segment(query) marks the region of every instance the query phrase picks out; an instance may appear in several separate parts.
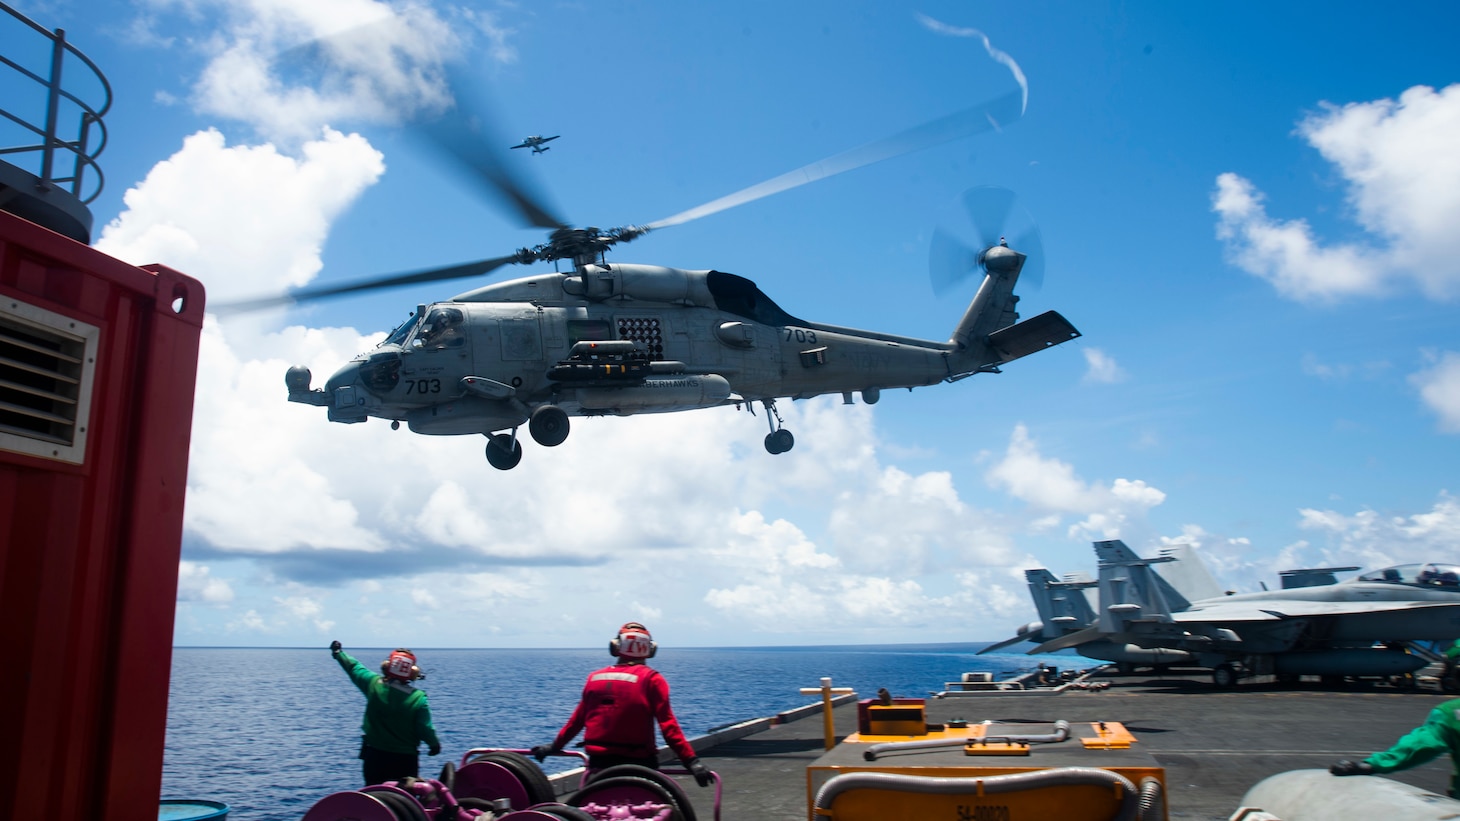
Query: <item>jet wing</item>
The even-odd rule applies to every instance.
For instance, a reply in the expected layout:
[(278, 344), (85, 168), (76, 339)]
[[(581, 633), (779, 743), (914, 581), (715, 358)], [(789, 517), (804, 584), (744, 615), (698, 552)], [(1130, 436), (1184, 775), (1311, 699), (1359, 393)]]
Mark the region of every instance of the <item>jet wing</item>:
[(1108, 635), (1101, 632), (1098, 627), (1092, 626), (1040, 644), (1031, 650), (1029, 654), (1047, 653), (1079, 646), (1086, 643), (1105, 639)]
[(977, 652), (976, 655), (981, 655), (999, 650), (1026, 640), (1026, 637), (1022, 635), (1017, 635), (1013, 637), (990, 645)]
[(1428, 616), (1460, 615), (1460, 603), (1427, 601), (1312, 601), (1279, 599), (1251, 602), (1215, 603), (1208, 605), (1197, 603), (1190, 609), (1171, 614), (1171, 620), (1180, 623), (1213, 623), (1274, 621), (1284, 619), (1330, 616), (1359, 615), (1382, 613), (1423, 613)]

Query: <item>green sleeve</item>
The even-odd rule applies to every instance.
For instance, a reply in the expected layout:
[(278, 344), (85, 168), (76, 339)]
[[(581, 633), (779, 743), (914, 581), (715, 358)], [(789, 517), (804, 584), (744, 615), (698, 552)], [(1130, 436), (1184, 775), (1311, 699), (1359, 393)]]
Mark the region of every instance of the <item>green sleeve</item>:
[(345, 671), (357, 688), (368, 695), (368, 690), (370, 683), (379, 677), (347, 653), (342, 650), (336, 655), (336, 660)]
[(433, 725), (432, 716), (427, 697), (425, 691), (418, 691), (420, 696), (414, 712), (415, 716), (417, 735), (431, 748), (440, 748), (440, 743)]
[(1388, 750), (1371, 755), (1366, 760), (1376, 773), (1387, 773), (1409, 769), (1432, 760), (1449, 750), (1444, 715), (1440, 710), (1434, 710), (1424, 724), (1402, 737)]

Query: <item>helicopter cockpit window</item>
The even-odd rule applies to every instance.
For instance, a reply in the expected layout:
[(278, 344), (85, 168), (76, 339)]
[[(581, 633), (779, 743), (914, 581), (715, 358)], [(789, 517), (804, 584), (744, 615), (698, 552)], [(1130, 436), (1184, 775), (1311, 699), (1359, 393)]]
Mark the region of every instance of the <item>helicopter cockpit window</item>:
[(381, 344), (392, 344), (399, 345), (403, 344), (415, 326), (417, 317), (413, 316), (394, 329)]
[(1440, 587), (1460, 590), (1460, 565), (1440, 563), (1419, 563), (1394, 566), (1369, 572), (1358, 577), (1359, 581), (1384, 582), (1431, 587)]
[(751, 280), (737, 275), (711, 270), (707, 276), (707, 286), (720, 310), (765, 324), (778, 326), (793, 325), (803, 325), (807, 323), (788, 314), (763, 293)]
[(461, 347), (465, 341), (464, 315), (460, 308), (433, 308), (422, 322), (415, 338), (420, 347), (430, 350)]

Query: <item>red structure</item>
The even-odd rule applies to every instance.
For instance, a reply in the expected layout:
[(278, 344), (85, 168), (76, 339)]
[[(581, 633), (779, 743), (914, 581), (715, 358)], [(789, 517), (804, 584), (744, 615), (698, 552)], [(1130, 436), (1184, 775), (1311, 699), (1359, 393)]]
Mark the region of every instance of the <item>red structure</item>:
[(0, 745), (0, 819), (154, 819), (161, 786), (173, 630), (190, 430), (205, 290), (197, 281), (162, 266), (134, 267), (9, 213), (0, 212), (0, 638), (6, 698), (4, 743)]

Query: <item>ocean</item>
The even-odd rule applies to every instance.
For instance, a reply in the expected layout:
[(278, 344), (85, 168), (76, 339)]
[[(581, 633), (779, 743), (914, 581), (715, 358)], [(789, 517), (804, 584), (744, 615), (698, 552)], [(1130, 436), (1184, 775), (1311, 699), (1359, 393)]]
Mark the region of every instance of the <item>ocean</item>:
[[(360, 787), (359, 730), (364, 700), (325, 648), (188, 648), (174, 649), (163, 779), (163, 798), (213, 799), (231, 805), (230, 821), (298, 821), (314, 803), (328, 794)], [(1014, 672), (1035, 666), (1030, 656), (1003, 654), (975, 655), (985, 644), (976, 644), (664, 649), (650, 662), (670, 683), (673, 708), (686, 734), (692, 738), (719, 727), (774, 714), (819, 700), (799, 693), (801, 687), (819, 687), (821, 676), (831, 676), (833, 687), (852, 687), (865, 699), (885, 687), (895, 696), (925, 697), (968, 671)], [(550, 741), (575, 708), (586, 674), (611, 662), (606, 648), (513, 650), (465, 649), (416, 650), (442, 748), (440, 757), (421, 756), (422, 776), (435, 776), (446, 761), (458, 762), (463, 753), (475, 747), (524, 748)], [(390, 648), (345, 648), (372, 668), (388, 654)], [(1099, 664), (1077, 656), (1059, 655), (1040, 658), (1065, 669)], [(558, 770), (572, 765), (573, 759), (548, 759)]]

